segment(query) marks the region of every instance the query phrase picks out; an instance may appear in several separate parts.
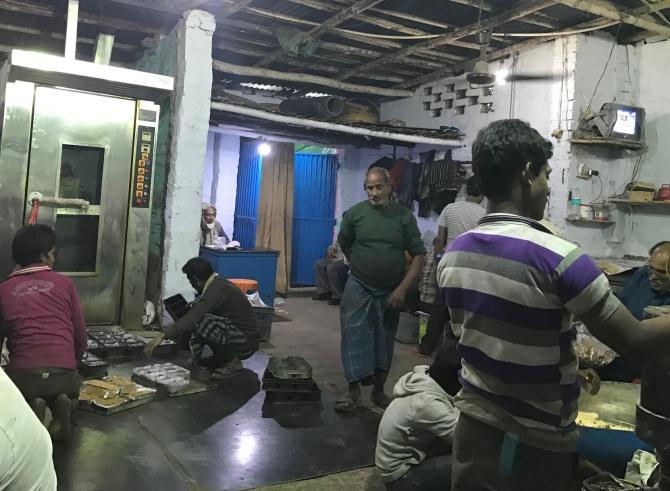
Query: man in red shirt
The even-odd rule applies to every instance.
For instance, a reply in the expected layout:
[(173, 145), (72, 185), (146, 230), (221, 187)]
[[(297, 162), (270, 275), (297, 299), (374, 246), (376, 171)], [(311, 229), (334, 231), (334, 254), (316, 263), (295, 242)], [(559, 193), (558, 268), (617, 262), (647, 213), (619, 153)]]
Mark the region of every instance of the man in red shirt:
[(80, 379), (77, 369), (87, 345), (86, 325), (72, 279), (51, 270), (54, 260), (56, 236), (52, 229), (43, 225), (28, 225), (17, 231), (12, 244), (12, 256), (18, 267), (0, 286), (0, 346), (6, 337), (10, 360), (6, 371), (42, 422), (48, 404), (54, 417), (49, 430), (55, 439), (65, 438), (69, 435), (71, 426), (71, 409), (79, 394)]

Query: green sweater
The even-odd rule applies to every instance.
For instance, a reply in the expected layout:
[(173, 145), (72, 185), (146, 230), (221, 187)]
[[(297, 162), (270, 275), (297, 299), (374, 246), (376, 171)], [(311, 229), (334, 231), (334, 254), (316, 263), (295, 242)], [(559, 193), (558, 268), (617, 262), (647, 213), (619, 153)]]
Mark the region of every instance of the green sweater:
[(406, 250), (412, 257), (425, 255), (426, 251), (414, 216), (408, 209), (393, 201), (383, 208), (374, 207), (368, 200), (355, 205), (344, 213), (338, 236), (338, 243), (349, 260), (352, 274), (361, 281), (373, 287), (385, 289), (392, 289), (398, 286), (404, 277), (406, 269), (404, 253)]

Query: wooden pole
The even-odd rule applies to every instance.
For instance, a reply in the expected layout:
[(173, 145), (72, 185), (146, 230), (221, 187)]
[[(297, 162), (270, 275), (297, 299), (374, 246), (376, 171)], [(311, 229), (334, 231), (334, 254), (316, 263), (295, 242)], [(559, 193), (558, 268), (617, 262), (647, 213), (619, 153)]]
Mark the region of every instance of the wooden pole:
[(243, 76), (249, 76), (275, 80), (281, 80), (306, 84), (311, 84), (341, 90), (347, 92), (368, 94), (383, 97), (411, 97), (414, 91), (404, 90), (390, 89), (346, 83), (330, 78), (313, 75), (298, 73), (288, 73), (264, 68), (240, 66), (224, 62), (217, 60), (213, 60), (213, 68), (218, 71)]
[[(359, 14), (369, 8), (381, 2), (383, 0), (358, 0), (356, 3), (345, 9), (340, 11), (326, 20), (302, 35), (303, 42), (309, 42), (318, 38), (343, 22)], [(280, 58), (284, 57), (286, 53), (281, 47), (259, 61), (255, 66), (262, 67), (268, 66), (273, 62)]]
[(635, 26), (661, 35), (670, 39), (670, 27), (641, 17), (621, 10), (605, 0), (560, 0), (560, 3), (580, 10)]
[(66, 25), (65, 54), (64, 52), (64, 58), (75, 59), (76, 55), (77, 32), (79, 11), (79, 0), (68, 0), (67, 18)]
[(495, 16), (486, 19), (455, 30), (447, 34), (422, 42), (416, 44), (385, 56), (361, 65), (354, 69), (348, 70), (338, 77), (339, 80), (344, 80), (365, 71), (382, 65), (391, 63), (401, 58), (411, 56), (421, 51), (445, 44), (455, 40), (475, 34), (483, 30), (491, 29), (507, 22), (518, 19), (527, 15), (555, 4), (556, 0), (538, 0), (540, 1), (525, 2), (520, 6), (513, 8)]
[[(536, 13), (519, 20), (521, 22), (551, 29), (559, 29), (564, 27), (554, 19), (548, 16), (538, 13)], [(502, 10), (499, 7), (482, 0), (481, 5), (482, 10), (496, 14)], [(480, 5), (480, 0), (449, 0), (450, 2), (470, 6), (478, 9)]]

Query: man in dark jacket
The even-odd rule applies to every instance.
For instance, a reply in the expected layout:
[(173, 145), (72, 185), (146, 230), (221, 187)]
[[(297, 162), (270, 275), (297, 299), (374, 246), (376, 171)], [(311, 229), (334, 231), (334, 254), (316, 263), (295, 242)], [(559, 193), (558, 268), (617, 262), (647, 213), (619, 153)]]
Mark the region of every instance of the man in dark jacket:
[(206, 344), (213, 351), (213, 358), (207, 367), (212, 369), (211, 379), (222, 379), (230, 377), (243, 368), (240, 360), (248, 359), (258, 348), (260, 332), (252, 307), (244, 293), (236, 286), (227, 280), (218, 276), (213, 270), (209, 262), (204, 257), (196, 257), (189, 260), (182, 269), (191, 284), (201, 295), (188, 313), (147, 344), (145, 351), (148, 357), (165, 338), (176, 339), (186, 336), (190, 336), (190, 343), (194, 364), (200, 364), (203, 349)]

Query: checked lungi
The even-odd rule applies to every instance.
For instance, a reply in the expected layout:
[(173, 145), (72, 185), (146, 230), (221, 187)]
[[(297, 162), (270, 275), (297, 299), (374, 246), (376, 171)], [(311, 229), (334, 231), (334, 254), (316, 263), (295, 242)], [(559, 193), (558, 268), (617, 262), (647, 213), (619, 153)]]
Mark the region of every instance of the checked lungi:
[[(228, 318), (207, 314), (196, 325), (196, 327), (190, 339), (190, 347), (193, 357), (193, 361), (196, 365), (201, 359), (204, 346), (208, 345), (217, 357), (223, 351), (225, 352), (224, 357), (232, 359), (236, 355), (239, 359), (243, 360), (250, 357), (255, 351), (250, 345), (244, 333), (235, 326)], [(231, 360), (221, 360), (226, 362)]]
[(375, 288), (367, 285), (351, 274), (346, 284), (340, 307), (341, 333), (341, 353), (345, 376), (348, 382), (366, 381), (377, 372), (389, 370), (393, 358), (394, 342), (399, 320), (399, 311), (389, 306), (388, 301), (392, 290)]

